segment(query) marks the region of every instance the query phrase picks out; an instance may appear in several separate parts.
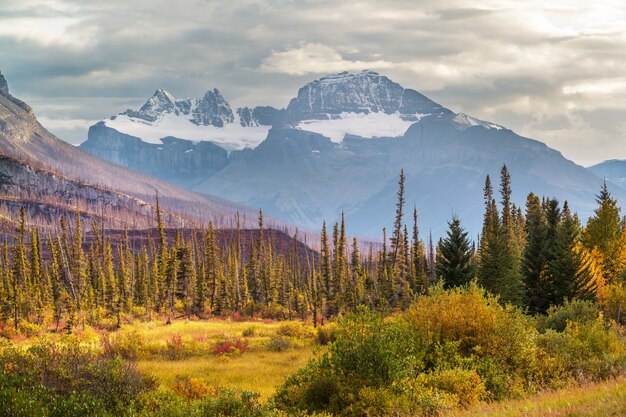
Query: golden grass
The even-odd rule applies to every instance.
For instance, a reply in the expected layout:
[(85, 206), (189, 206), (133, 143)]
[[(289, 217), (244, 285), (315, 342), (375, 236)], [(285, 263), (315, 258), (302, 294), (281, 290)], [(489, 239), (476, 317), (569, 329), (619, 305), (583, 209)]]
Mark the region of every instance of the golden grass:
[(172, 390), (176, 376), (186, 376), (194, 378), (201, 378), (213, 386), (235, 388), (256, 391), (260, 393), (263, 400), (271, 396), (287, 377), (306, 364), (306, 362), (314, 356), (314, 347), (305, 348), (280, 352), (249, 352), (235, 358), (205, 357), (194, 357), (182, 360), (174, 361), (159, 359), (140, 360), (137, 365), (141, 371), (154, 375), (161, 384), (161, 389)]
[(296, 349), (291, 349), (281, 352), (269, 352), (265, 347), (266, 343), (283, 322), (211, 320), (207, 321), (181, 321), (168, 325), (154, 322), (133, 324), (123, 328), (118, 332), (135, 332), (146, 342), (164, 344), (174, 336), (181, 336), (182, 340), (199, 340), (205, 343), (214, 343), (223, 338), (241, 338), (245, 329), (254, 328), (254, 336), (245, 338), (249, 343), (249, 351), (234, 357), (207, 355), (195, 356), (179, 360), (170, 360), (160, 357), (141, 358), (138, 362), (138, 368), (143, 372), (156, 376), (162, 389), (169, 390), (173, 388), (177, 376), (184, 376), (202, 379), (214, 386), (252, 390), (260, 393), (262, 399), (266, 399), (274, 393), (277, 387), (283, 383), (287, 377), (305, 365), (312, 358), (323, 350), (318, 346), (309, 345)]
[[(154, 375), (163, 390), (172, 390), (177, 376), (184, 376), (201, 379), (213, 386), (252, 390), (260, 393), (263, 400), (271, 396), (287, 377), (302, 367), (317, 354), (324, 352), (326, 348), (314, 344), (313, 340), (306, 340), (303, 347), (295, 348), (280, 352), (268, 351), (266, 344), (285, 321), (233, 321), (225, 319), (212, 319), (210, 320), (177, 320), (168, 325), (161, 321), (142, 322), (136, 321), (131, 324), (124, 324), (121, 329), (111, 333), (112, 337), (128, 336), (128, 340), (139, 339), (146, 348), (137, 361), (137, 366), (142, 372)], [(200, 353), (178, 360), (170, 360), (156, 352), (166, 348), (167, 342), (176, 336), (180, 336), (184, 345), (193, 345), (209, 347)], [(221, 340), (238, 338), (245, 339), (248, 343), (248, 351), (238, 356), (219, 356), (211, 354), (209, 348)], [(73, 336), (85, 345), (98, 349), (102, 347), (100, 342), (102, 335), (108, 333), (88, 327), (75, 331)], [(45, 333), (39, 337), (14, 340), (14, 344), (25, 348), (42, 340), (61, 342), (69, 337), (58, 333)], [(244, 337), (243, 332), (253, 328), (253, 336)]]
[(626, 416), (626, 377), (599, 383), (582, 385), (549, 392), (544, 392), (524, 399), (503, 401), (489, 404), (482, 404), (467, 410), (448, 412), (444, 417), (572, 417), (593, 417)]

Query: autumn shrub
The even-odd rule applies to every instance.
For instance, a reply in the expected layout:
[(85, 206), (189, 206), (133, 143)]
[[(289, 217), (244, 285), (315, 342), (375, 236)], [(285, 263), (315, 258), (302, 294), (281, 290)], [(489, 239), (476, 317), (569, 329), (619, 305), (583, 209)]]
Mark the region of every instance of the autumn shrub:
[(3, 339), (11, 340), (16, 339), (19, 335), (18, 331), (15, 328), (13, 324), (4, 323), (4, 324), (0, 323), (0, 338)]
[(144, 338), (136, 331), (127, 332), (107, 333), (101, 337), (101, 345), (105, 355), (112, 357), (118, 355), (125, 359), (135, 360), (141, 357), (144, 353), (146, 344)]
[(561, 332), (549, 329), (538, 339), (538, 343), (543, 347), (548, 354), (556, 360), (564, 375), (560, 378), (568, 378), (577, 382), (593, 381), (603, 379), (621, 374), (626, 370), (626, 347), (617, 330), (608, 323), (601, 316), (592, 321), (568, 321), (565, 329)]
[(171, 360), (178, 360), (182, 359), (187, 356), (185, 349), (184, 343), (181, 335), (173, 335), (167, 339), (164, 354), (165, 357)]
[(244, 353), (248, 350), (248, 341), (244, 339), (244, 340), (238, 338), (234, 339), (229, 339), (220, 341), (213, 346), (212, 350), (213, 354), (217, 355), (238, 356)]
[(482, 379), (475, 370), (462, 369), (457, 367), (449, 369), (437, 369), (429, 373), (421, 374), (417, 380), (425, 387), (448, 394), (451, 402), (456, 406), (462, 408), (466, 408), (479, 402), (485, 398), (486, 390), (484, 383)]
[(217, 390), (215, 387), (208, 384), (203, 380), (199, 378), (193, 378), (186, 376), (177, 376), (175, 379), (174, 388), (174, 392), (188, 399), (199, 399), (217, 395)]
[(277, 335), (294, 339), (301, 340), (312, 339), (316, 336), (316, 331), (314, 327), (298, 321), (299, 322), (288, 322), (281, 324), (278, 328), (276, 332)]
[(40, 336), (43, 332), (43, 328), (39, 325), (25, 320), (21, 320), (18, 324), (18, 334), (24, 337), (29, 338)]
[(278, 336), (272, 336), (267, 342), (266, 346), (267, 350), (275, 352), (282, 352), (287, 350), (291, 348), (292, 344), (289, 338)]
[(337, 324), (333, 322), (332, 323), (328, 323), (324, 325), (317, 327), (317, 341), (319, 344), (324, 346), (335, 341), (336, 340)]

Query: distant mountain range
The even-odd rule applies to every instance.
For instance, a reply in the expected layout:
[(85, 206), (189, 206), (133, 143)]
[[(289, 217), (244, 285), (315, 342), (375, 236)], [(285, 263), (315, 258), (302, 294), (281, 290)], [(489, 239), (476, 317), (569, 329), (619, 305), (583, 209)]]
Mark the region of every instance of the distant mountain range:
[(257, 211), (219, 198), (193, 192), (97, 158), (55, 137), (38, 122), (29, 106), (11, 95), (6, 81), (0, 72), (0, 225), (9, 224), (18, 218), (20, 206), (26, 207), (28, 221), (45, 227), (51, 225), (57, 228), (60, 214), (72, 219), (76, 209), (80, 210), (85, 220), (100, 220), (108, 227), (118, 228), (125, 227), (133, 228), (152, 227), (155, 221), (155, 197), (158, 191), (164, 212), (166, 225), (179, 227), (206, 223), (212, 221), (219, 226), (232, 226), (237, 212), (251, 225), (256, 223)]
[(609, 181), (626, 189), (626, 160), (611, 159), (592, 166), (588, 168), (590, 170), (600, 177), (604, 178)]
[[(138, 111), (129, 110), (101, 121), (90, 128), (88, 138), (80, 147), (99, 157), (197, 191), (222, 197), (248, 206), (261, 207), (270, 214), (309, 228), (319, 228), (323, 220), (334, 222), (345, 211), (350, 233), (379, 237), (381, 227), (390, 226), (393, 218), (398, 174), (401, 168), (405, 169), (407, 203), (418, 208), (422, 225), (432, 229), (437, 236), (444, 232), (448, 218), (457, 213), (471, 233), (479, 233), (482, 219), (482, 192), (485, 176), (489, 173), (497, 186), (500, 167), (506, 163), (512, 175), (514, 202), (523, 207), (528, 191), (565, 200), (584, 217), (591, 214), (603, 178), (567, 159), (541, 142), (519, 136), (505, 127), (451, 111), (414, 90), (406, 88), (375, 72), (365, 71), (357, 73), (342, 73), (321, 78), (304, 85), (284, 109), (268, 107), (243, 107), (233, 110), (218, 90), (209, 90), (202, 99), (177, 100), (168, 92), (159, 89)], [(615, 187), (614, 195), (626, 202), (626, 190)]]

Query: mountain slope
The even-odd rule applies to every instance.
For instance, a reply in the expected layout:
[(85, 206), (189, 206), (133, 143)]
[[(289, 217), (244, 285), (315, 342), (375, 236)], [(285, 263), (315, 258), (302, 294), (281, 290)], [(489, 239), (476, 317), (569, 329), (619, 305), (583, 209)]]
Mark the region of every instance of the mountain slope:
[[(0, 184), (5, 214), (14, 216), (15, 212), (7, 209), (16, 205), (7, 203), (7, 199), (29, 201), (31, 205), (53, 206), (65, 210), (76, 205), (87, 211), (108, 214), (112, 225), (139, 226), (145, 222), (141, 219), (150, 214), (157, 191), (161, 197), (163, 207), (174, 215), (176, 225), (183, 221), (204, 222), (211, 220), (220, 225), (230, 223), (237, 211), (247, 216), (251, 221), (256, 217), (253, 210), (221, 199), (195, 193), (118, 166), (95, 157), (55, 137), (39, 124), (32, 111), (26, 104), (10, 95), (6, 82), (0, 73), (0, 154), (4, 156)], [(45, 216), (33, 220), (45, 223)]]
[[(138, 143), (139, 154), (163, 156), (156, 162), (133, 159), (133, 166), (187, 186), (198, 192), (209, 193), (248, 205), (262, 207), (266, 212), (306, 227), (319, 228), (323, 220), (336, 221), (345, 210), (351, 233), (379, 236), (381, 228), (392, 224), (398, 173), (402, 167), (406, 173), (406, 202), (417, 206), (422, 225), (432, 229), (435, 235), (443, 234), (448, 218), (457, 213), (471, 232), (476, 235), (482, 228), (482, 190), (486, 174), (490, 174), (497, 189), (500, 167), (506, 163), (512, 175), (514, 202), (523, 208), (528, 191), (565, 200), (585, 218), (593, 210), (594, 196), (603, 181), (598, 176), (566, 159), (558, 152), (537, 141), (521, 137), (505, 127), (451, 111), (414, 90), (406, 88), (375, 72), (363, 71), (353, 74), (344, 72), (315, 80), (302, 87), (284, 110), (273, 110), (265, 123), (273, 124), (265, 138), (249, 149), (229, 151), (216, 139), (206, 138), (216, 147), (197, 159), (203, 168), (191, 173), (185, 166), (195, 166), (189, 154), (199, 152), (202, 141), (187, 136), (182, 129), (176, 139), (164, 138), (170, 131), (151, 130), (153, 137), (159, 137), (159, 144), (150, 143), (152, 139), (116, 131), (114, 136), (94, 132), (104, 124), (110, 129), (109, 120), (92, 127), (94, 133), (84, 145), (85, 149), (98, 147), (98, 154), (116, 162), (117, 155), (127, 154)], [(142, 109), (148, 119), (164, 120), (177, 112), (191, 124), (193, 111), (177, 104), (178, 100), (155, 94), (158, 105), (146, 104)], [(214, 99), (221, 104), (212, 107), (211, 114), (221, 114), (224, 127), (210, 126), (216, 130), (225, 129), (231, 118), (224, 100)], [(615, 189), (616, 196), (626, 202), (626, 191)], [(119, 162), (129, 166), (129, 160)]]

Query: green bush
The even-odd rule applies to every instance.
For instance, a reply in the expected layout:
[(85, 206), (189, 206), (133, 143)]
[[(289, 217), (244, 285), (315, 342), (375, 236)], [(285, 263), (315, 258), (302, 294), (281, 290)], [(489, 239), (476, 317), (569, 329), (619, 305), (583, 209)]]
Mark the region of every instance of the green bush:
[[(285, 411), (328, 412), (341, 416), (392, 415), (396, 416), (433, 415), (442, 410), (467, 407), (480, 401), (517, 397), (546, 388), (558, 387), (571, 382), (605, 378), (624, 372), (625, 347), (616, 330), (604, 321), (594, 306), (583, 302), (573, 302), (552, 311), (540, 326), (536, 319), (525, 315), (517, 308), (502, 305), (497, 298), (473, 284), (466, 288), (445, 290), (440, 287), (433, 288), (430, 295), (420, 297), (406, 312), (387, 319), (366, 309), (339, 320), (335, 340), (325, 355), (314, 360), (286, 381), (274, 398), (276, 406)], [(562, 323), (568, 323), (562, 332), (555, 331)]]
[(560, 379), (568, 378), (577, 382), (584, 382), (598, 380), (618, 375), (626, 370), (626, 348), (623, 341), (615, 330), (600, 317), (593, 321), (580, 323), (570, 320), (563, 332), (548, 330), (539, 338), (538, 342), (558, 364), (564, 375)]
[[(137, 396), (155, 388), (155, 381), (140, 374), (133, 364), (125, 361), (120, 357), (111, 358), (100, 355), (72, 340), (69, 344), (59, 344), (45, 343), (32, 346), (26, 351), (15, 348), (4, 349), (0, 354), (0, 396), (14, 398), (10, 403), (15, 407), (15, 412), (7, 415), (70, 415), (116, 415), (123, 414), (127, 408), (133, 405)], [(32, 399), (32, 406), (37, 412), (28, 411), (30, 406), (20, 403), (24, 397), (22, 392)]]
[(242, 335), (244, 337), (253, 337), (256, 335), (257, 331), (255, 326), (252, 325), (243, 330)]
[(281, 352), (290, 349), (292, 346), (292, 344), (288, 338), (277, 336), (272, 336), (268, 342), (266, 346), (269, 351), (277, 352)]
[(558, 307), (550, 307), (548, 314), (540, 323), (540, 330), (544, 331), (549, 330), (553, 330), (559, 332), (563, 332), (566, 328), (568, 322), (574, 322), (583, 324), (596, 321), (600, 315), (600, 311), (596, 304), (590, 301), (576, 300), (572, 301), (567, 301), (562, 305)]

